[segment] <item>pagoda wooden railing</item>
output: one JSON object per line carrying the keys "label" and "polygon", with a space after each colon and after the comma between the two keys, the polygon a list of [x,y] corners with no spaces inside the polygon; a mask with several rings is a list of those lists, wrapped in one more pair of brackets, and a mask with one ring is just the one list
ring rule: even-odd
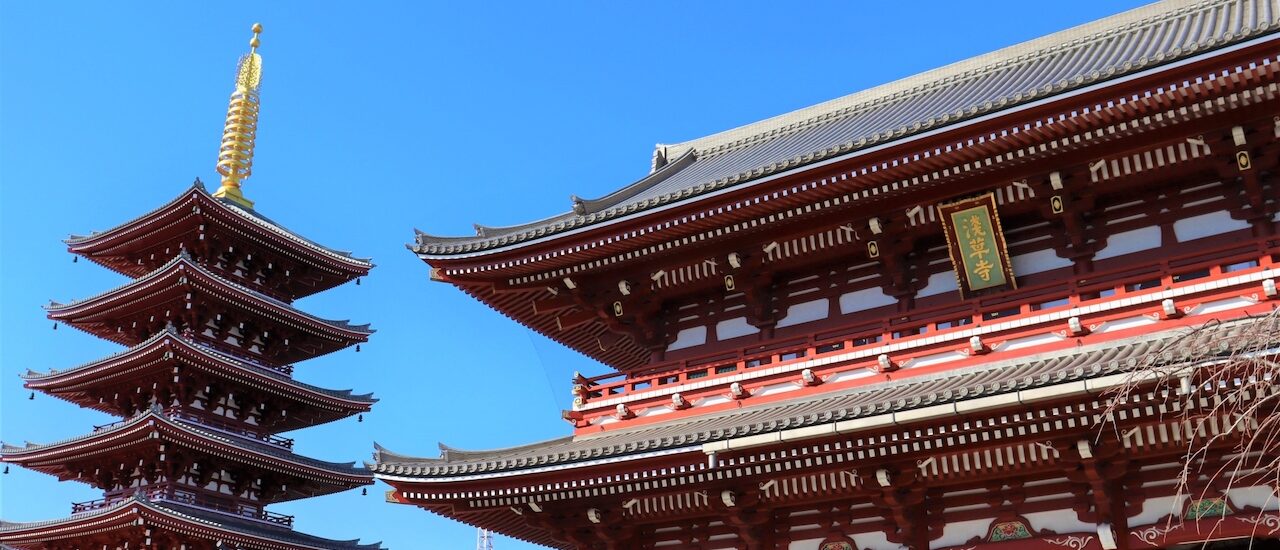
{"label": "pagoda wooden railing", "polygon": [[207,348],[217,353],[228,356],[238,361],[255,367],[280,373],[291,378],[295,368],[291,365],[276,365],[263,361],[248,354],[241,349],[210,339],[187,334],[186,337],[196,342],[199,346]]}
{"label": "pagoda wooden railing", "polygon": [[201,415],[196,415],[180,410],[174,410],[167,413],[170,417],[218,431],[267,443],[291,450],[294,444],[293,439],[268,434],[264,434],[237,424]]}
{"label": "pagoda wooden railing", "polygon": [[1086,283],[1059,281],[1021,288],[1013,292],[913,311],[826,332],[841,332],[841,337],[824,337],[824,333],[767,344],[770,349],[764,353],[720,352],[658,364],[638,371],[609,373],[575,380],[586,400],[617,397],[695,381],[704,383],[719,378],[726,378],[767,365],[776,367],[850,352],[860,348],[918,341],[985,322],[1018,320],[1051,311],[1091,304],[1098,300],[1111,301],[1194,284],[1229,273],[1240,274],[1274,266],[1271,250],[1259,255],[1258,248],[1271,249],[1270,238],[1241,242],[1234,247],[1236,254],[1200,251],[1168,256],[1140,266],[1131,265],[1069,277]]}
{"label": "pagoda wooden railing", "polygon": [[220,352],[228,354],[243,362],[256,367],[281,373],[291,378],[294,371],[293,365],[276,365],[264,362],[249,356],[229,350],[219,349]]}
{"label": "pagoda wooden railing", "polygon": [[179,490],[172,487],[156,487],[145,491],[110,496],[100,499],[72,504],[72,514],[87,512],[111,506],[134,496],[141,496],[152,502],[169,502],[204,509],[291,528],[294,521],[294,516],[277,513],[250,506],[238,505],[232,503],[222,502],[187,491]]}
{"label": "pagoda wooden railing", "polygon": [[294,516],[276,513],[254,507],[221,502],[186,491],[174,491],[160,499],[167,501],[220,512],[292,528]]}
{"label": "pagoda wooden railing", "polygon": [[[199,415],[192,414],[179,409],[171,409],[166,411],[167,416],[206,428],[233,435],[251,439],[278,446],[285,449],[292,450],[294,443],[293,439],[262,433],[233,423]],[[106,424],[94,426],[94,432],[105,430],[118,426],[128,421],[128,419]]]}
{"label": "pagoda wooden railing", "polygon": [[108,507],[127,499],[134,495],[140,494],[148,500],[153,501],[162,500],[168,489],[164,488],[155,488],[139,493],[134,493],[130,495],[118,495],[110,496],[100,499],[76,503],[72,503],[72,514],[82,513],[102,508]]}

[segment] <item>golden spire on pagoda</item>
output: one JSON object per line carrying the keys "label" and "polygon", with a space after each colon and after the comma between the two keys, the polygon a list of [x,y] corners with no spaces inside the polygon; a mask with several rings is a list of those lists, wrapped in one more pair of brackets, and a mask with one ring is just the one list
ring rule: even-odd
{"label": "golden spire on pagoda", "polygon": [[256,22],[252,27],[253,36],[250,41],[250,52],[240,58],[236,79],[235,89],[231,95],[216,169],[221,176],[221,186],[212,196],[229,200],[248,208],[253,208],[253,202],[243,196],[240,183],[251,175],[259,108],[259,89],[263,59],[255,52],[260,44],[259,35],[262,31],[262,26]]}

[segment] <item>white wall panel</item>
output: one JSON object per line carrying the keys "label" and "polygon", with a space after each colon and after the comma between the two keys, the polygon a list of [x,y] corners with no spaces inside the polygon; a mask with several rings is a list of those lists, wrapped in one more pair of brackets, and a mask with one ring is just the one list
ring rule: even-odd
{"label": "white wall panel", "polygon": [[1110,258],[1159,247],[1161,243],[1161,229],[1157,226],[1150,226],[1116,234],[1108,238],[1106,247],[1097,253],[1094,259],[1099,260]]}
{"label": "white wall panel", "polygon": [[724,340],[758,333],[759,329],[749,324],[745,317],[738,317],[717,323],[716,328],[717,340]]}
{"label": "white wall panel", "polygon": [[1225,211],[1219,211],[1174,221],[1174,231],[1179,241],[1183,242],[1205,237],[1250,228],[1249,222],[1232,219],[1229,213]]}
{"label": "white wall panel", "polygon": [[841,295],[839,299],[840,309],[842,314],[847,314],[859,311],[890,305],[898,303],[896,299],[883,293],[884,292],[878,287],[851,292]]}
{"label": "white wall panel", "polygon": [[920,290],[916,297],[920,298],[942,294],[958,290],[958,281],[953,269],[948,271],[934,274],[929,277],[926,287]]}
{"label": "white wall panel", "polygon": [[829,311],[829,300],[826,298],[792,305],[788,309],[785,318],[779,321],[776,326],[780,328],[814,321],[827,318]]}
{"label": "white wall panel", "polygon": [[1059,257],[1053,249],[1046,249],[1011,257],[1011,261],[1015,276],[1023,276],[1072,266],[1071,260]]}
{"label": "white wall panel", "polygon": [[706,343],[707,335],[707,327],[703,326],[697,326],[684,329],[680,331],[677,335],[676,341],[669,345],[667,350],[671,351],[701,345]]}

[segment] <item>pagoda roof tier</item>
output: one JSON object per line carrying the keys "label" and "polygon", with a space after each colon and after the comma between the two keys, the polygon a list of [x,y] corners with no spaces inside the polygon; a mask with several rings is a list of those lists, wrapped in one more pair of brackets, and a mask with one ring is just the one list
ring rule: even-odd
{"label": "pagoda roof tier", "polygon": [[[441,457],[428,458],[397,454],[375,444],[375,462],[367,465],[379,478],[390,483],[450,483],[539,474],[567,469],[600,467],[630,460],[702,451],[705,447],[749,437],[763,441],[783,441],[788,431],[802,429],[816,433],[837,433],[844,426],[856,429],[899,423],[926,413],[953,415],[972,408],[973,403],[1015,404],[1023,400],[1097,392],[1096,380],[1110,376],[1127,377],[1142,361],[1158,355],[1176,341],[1179,350],[1197,350],[1197,354],[1165,358],[1170,364],[1208,361],[1233,352],[1227,344],[1235,335],[1267,333],[1274,337],[1270,343],[1258,342],[1259,347],[1280,346],[1280,328],[1274,318],[1246,318],[1199,330],[1175,329],[1001,361],[946,372],[867,385],[848,390],[684,418],[678,420],[543,441],[516,447],[483,451],[463,451],[440,445]],[[1271,323],[1270,332],[1260,331],[1258,323]]]}
{"label": "pagoda roof tier", "polygon": [[276,263],[275,270],[280,276],[273,278],[273,292],[290,299],[302,297],[328,289],[367,274],[373,265],[369,260],[354,257],[349,253],[322,246],[285,228],[254,210],[211,196],[198,179],[195,185],[161,207],[113,228],[83,236],[73,235],[65,241],[70,252],[83,256],[110,269],[132,277],[142,276],[169,260],[185,248],[197,252],[222,252],[209,249],[216,240],[223,247],[240,248],[241,257],[247,253],[259,258],[259,264]]}
{"label": "pagoda roof tier", "polygon": [[108,398],[121,387],[153,388],[167,385],[174,375],[174,368],[196,369],[233,385],[229,391],[234,394],[267,393],[297,405],[286,409],[306,414],[270,415],[270,424],[259,426],[264,430],[274,433],[320,424],[368,411],[377,400],[370,394],[354,394],[349,390],[331,390],[303,383],[276,369],[220,352],[169,327],[135,346],[116,354],[65,370],[53,370],[44,373],[29,371],[22,377],[27,388],[40,391],[85,407],[116,415],[128,415]]}
{"label": "pagoda roof tier", "polygon": [[334,540],[308,535],[266,522],[160,500],[149,500],[141,494],[101,508],[54,520],[31,522],[14,522],[0,521],[0,542],[20,548],[34,550],[65,548],[65,544],[111,531],[119,534],[122,539],[131,536],[142,539],[146,529],[152,529],[150,538],[159,539],[162,532],[184,539],[219,541],[225,545],[246,550],[376,550],[382,548],[381,543],[362,544],[357,540]]}
{"label": "pagoda roof tier", "polygon": [[122,456],[136,464],[138,459],[157,456],[159,446],[169,444],[196,454],[219,457],[265,472],[270,472],[290,479],[285,492],[270,501],[277,502],[332,493],[371,484],[373,479],[370,470],[356,467],[354,462],[334,463],[300,456],[279,445],[176,419],[163,412],[153,409],[121,422],[96,430],[91,433],[50,444],[3,445],[0,449],[0,460],[59,477],[64,480],[77,479],[93,484],[94,480],[80,477],[74,467],[75,462],[102,463],[111,455]]}
{"label": "pagoda roof tier", "polygon": [[1066,94],[1274,34],[1280,29],[1280,15],[1273,0],[1170,0],[1146,6],[766,120],[689,141],[656,147],[651,174],[597,200],[573,199],[570,211],[528,223],[503,227],[476,226],[475,236],[441,237],[420,233],[411,248],[425,260],[476,257],[579,233],[585,229],[712,196],[769,179],[775,175],[884,146]]}
{"label": "pagoda roof tier", "polygon": [[[345,321],[326,320],[303,312],[282,301],[270,297],[217,275],[185,255],[180,255],[157,270],[117,288],[90,298],[66,304],[55,303],[45,307],[50,319],[65,322],[102,338],[130,346],[137,345],[169,324],[183,324],[199,335],[208,331],[207,324],[223,313],[237,312],[245,315],[242,320],[255,326],[267,352],[263,354],[276,362],[290,363],[322,355],[363,342],[374,332],[368,325],[353,325]],[[208,307],[197,308],[197,300]]]}

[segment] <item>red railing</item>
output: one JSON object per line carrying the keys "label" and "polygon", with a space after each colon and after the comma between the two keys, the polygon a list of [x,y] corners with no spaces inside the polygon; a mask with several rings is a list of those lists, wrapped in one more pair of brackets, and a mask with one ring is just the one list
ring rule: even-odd
{"label": "red railing", "polygon": [[252,506],[237,504],[199,495],[186,491],[174,490],[164,497],[163,500],[220,512],[292,528],[294,518],[293,516],[272,512]]}
{"label": "red railing", "polygon": [[142,490],[133,493],[125,494],[110,495],[102,499],[72,504],[72,513],[74,514],[98,509],[110,506],[132,497],[139,495],[150,501],[154,501],[165,500],[165,496],[170,492],[170,488],[160,487],[154,487],[144,491]]}
{"label": "red railing", "polygon": [[767,344],[769,351],[745,352],[723,352],[669,362],[629,373],[617,372],[575,379],[575,392],[588,402],[669,386],[730,376],[765,366],[779,366],[892,343],[904,343],[967,328],[976,324],[1008,321],[1105,300],[1110,301],[1198,283],[1203,279],[1262,270],[1273,266],[1271,254],[1258,255],[1258,243],[1246,242],[1237,246],[1234,254],[1197,252],[1165,257],[1159,261],[1140,266],[1133,265],[1071,277],[1070,281],[1046,283],[995,296],[918,310],[840,330],[843,336],[809,336]]}
{"label": "red railing", "polygon": [[197,339],[193,336],[191,337],[196,340],[198,346],[207,348],[221,354],[229,356],[235,360],[260,368],[277,372],[291,377],[295,368],[291,365],[276,365],[264,362],[257,358],[250,356],[241,349],[219,342],[202,337]]}
{"label": "red railing", "polygon": [[138,495],[151,502],[169,502],[265,522],[291,528],[294,520],[293,516],[268,511],[257,507],[229,502],[170,487],[159,487],[128,494],[113,495],[102,499],[72,504],[72,515],[108,507]]}
{"label": "red railing", "polygon": [[219,431],[268,443],[279,446],[285,449],[292,449],[294,443],[293,439],[258,432],[244,426],[210,417],[192,414],[184,411],[177,410],[168,412],[170,417]]}
{"label": "red railing", "polygon": [[[227,421],[221,421],[216,418],[196,415],[177,409],[166,410],[166,415],[171,418],[178,419],[207,428],[230,434],[252,439],[279,446],[286,449],[292,449],[294,443],[293,439],[258,432],[250,428]],[[106,430],[119,426],[129,421],[128,419],[107,424],[94,426],[94,432]]]}

